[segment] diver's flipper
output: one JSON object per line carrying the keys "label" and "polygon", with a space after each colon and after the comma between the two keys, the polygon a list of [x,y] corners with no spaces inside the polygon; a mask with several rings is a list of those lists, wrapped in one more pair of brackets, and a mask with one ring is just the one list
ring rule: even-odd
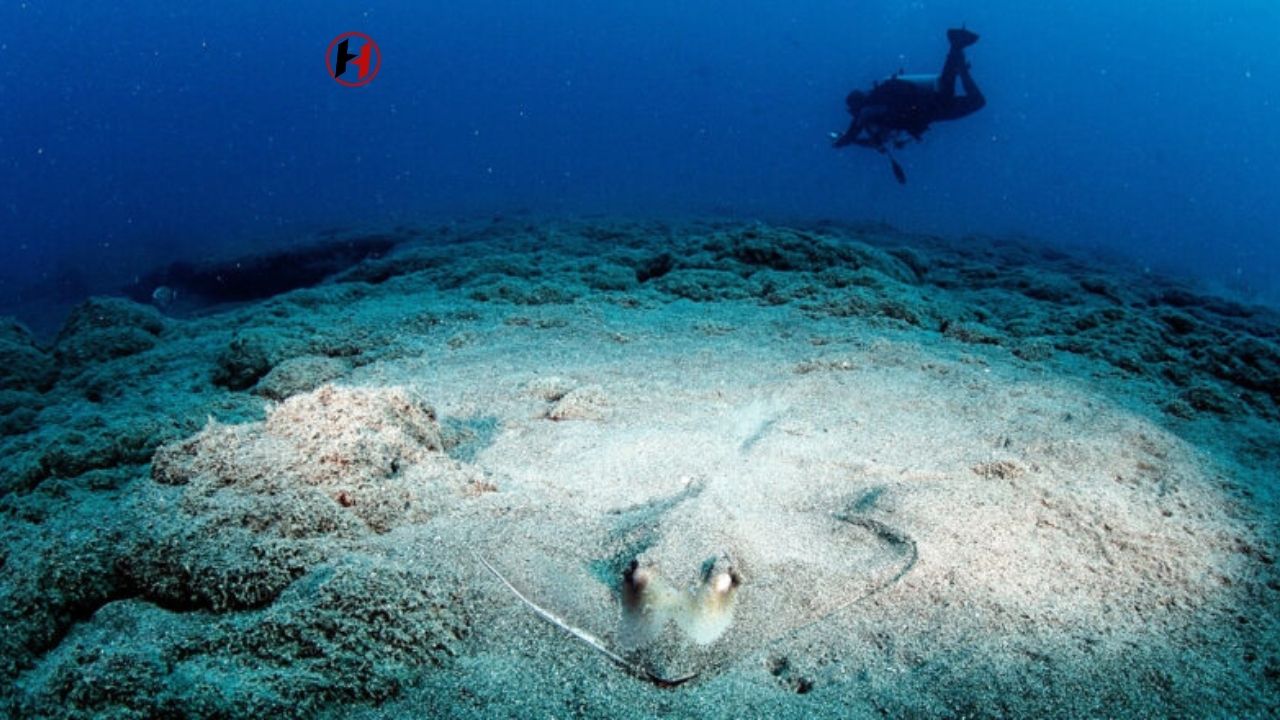
{"label": "diver's flipper", "polygon": [[891,166],[895,177],[899,183],[905,185],[906,183],[906,177],[905,172],[899,163],[894,158],[890,157]]}
{"label": "diver's flipper", "polygon": [[975,33],[964,28],[952,28],[947,31],[947,37],[953,49],[964,49],[974,44],[979,40],[979,36]]}

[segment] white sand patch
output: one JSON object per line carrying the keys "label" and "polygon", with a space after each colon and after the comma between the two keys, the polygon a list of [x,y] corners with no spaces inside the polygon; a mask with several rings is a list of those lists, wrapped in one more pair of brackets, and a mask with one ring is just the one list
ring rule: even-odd
{"label": "white sand patch", "polygon": [[1101,638],[1191,622],[1220,596],[1231,530],[1202,459],[1180,440],[1085,386],[896,342],[851,343],[821,372],[795,372],[800,344],[764,347],[750,331],[731,338],[657,337],[619,349],[586,343],[548,357],[550,385],[587,386],[608,402],[608,417],[550,422],[542,411],[547,398],[518,390],[536,384],[522,367],[501,368],[508,351],[494,344],[483,389],[476,385],[473,365],[438,368],[438,382],[490,396],[479,403],[498,410],[502,429],[477,460],[520,500],[517,515],[504,517],[483,552],[523,591],[572,619],[613,647],[622,648],[621,569],[633,559],[687,598],[705,591],[709,563],[729,562],[742,579],[732,612],[704,630],[701,644],[690,620],[666,622],[649,647],[636,649],[632,658],[663,676],[713,671],[780,643],[795,632],[878,593],[894,596],[893,624],[910,634],[922,616],[964,607],[957,624],[997,634],[1014,618],[1034,626],[1037,633],[1086,628]]}

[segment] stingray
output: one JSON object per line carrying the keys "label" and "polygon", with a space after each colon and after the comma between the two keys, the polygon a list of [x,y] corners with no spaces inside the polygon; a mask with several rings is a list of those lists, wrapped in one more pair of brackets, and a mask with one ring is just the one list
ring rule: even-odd
{"label": "stingray", "polygon": [[[668,689],[712,675],[734,662],[779,642],[890,587],[913,569],[918,553],[915,541],[905,532],[873,516],[877,489],[829,509],[818,503],[775,502],[778,493],[744,497],[728,478],[692,483],[680,493],[614,511],[598,520],[556,508],[556,524],[547,523],[548,507],[528,508],[503,519],[508,533],[490,548],[494,554],[477,558],[524,607],[631,675]],[[776,491],[795,491],[779,482]],[[567,534],[556,532],[555,527],[573,529]]]}

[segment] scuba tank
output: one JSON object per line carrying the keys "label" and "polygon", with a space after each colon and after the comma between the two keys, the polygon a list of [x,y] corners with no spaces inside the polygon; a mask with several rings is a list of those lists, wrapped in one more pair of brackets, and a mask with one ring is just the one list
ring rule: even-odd
{"label": "scuba tank", "polygon": [[911,87],[911,89],[921,93],[933,93],[937,91],[938,75],[934,74],[914,74],[910,75],[899,73],[885,81],[903,83]]}

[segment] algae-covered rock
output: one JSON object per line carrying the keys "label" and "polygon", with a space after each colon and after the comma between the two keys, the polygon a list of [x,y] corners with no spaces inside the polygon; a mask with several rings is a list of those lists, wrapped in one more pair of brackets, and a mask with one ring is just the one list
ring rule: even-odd
{"label": "algae-covered rock", "polygon": [[38,408],[42,403],[40,395],[29,391],[9,390],[0,389],[0,416],[7,415],[26,408]]}
{"label": "algae-covered rock", "polygon": [[253,393],[275,400],[282,400],[295,395],[313,390],[344,375],[350,368],[349,363],[341,359],[321,356],[304,356],[287,360],[272,368],[253,388]]}
{"label": "algae-covered rock", "polygon": [[[54,520],[42,516],[35,524],[7,515],[0,533],[0,626],[0,688],[58,641],[69,627],[87,611],[124,592],[124,581],[114,570],[115,554],[121,546],[124,529],[116,516],[103,517],[100,506],[86,504],[61,508]],[[40,508],[42,515],[51,515],[47,508]]]}
{"label": "algae-covered rock", "polygon": [[432,669],[450,662],[471,632],[468,607],[459,582],[447,568],[354,553],[303,575],[267,609],[224,614],[180,613],[138,599],[109,602],[78,627],[24,677],[16,707],[21,716],[52,718],[119,717],[302,717],[334,703],[386,701]]}
{"label": "algae-covered rock", "polygon": [[102,421],[98,426],[84,429],[67,429],[57,434],[46,446],[40,460],[41,467],[48,477],[74,478],[92,470],[146,464],[157,446],[175,433],[173,425],[160,418],[143,415],[136,418],[118,419],[114,422]]}
{"label": "algae-covered rock", "polygon": [[[760,225],[717,234],[704,245],[721,260],[731,260],[749,266],[779,271],[816,273],[836,266],[876,273],[888,279],[905,284],[913,284],[919,281],[920,273],[900,257],[859,242],[846,240],[839,242],[832,238],[806,231]],[[923,265],[918,258],[914,258],[917,265]]]}
{"label": "algae-covered rock", "polygon": [[[389,339],[378,325],[347,324],[337,327],[323,323],[299,321],[246,328],[231,336],[216,357],[212,378],[213,385],[233,390],[246,390],[252,388],[279,366],[298,358],[331,358],[346,363],[357,363],[361,355],[385,346]],[[306,365],[283,370],[284,375],[271,381],[280,381],[282,387],[289,384],[289,378],[300,380],[307,374]],[[311,369],[324,374],[313,361]],[[296,292],[290,300],[298,300]]]}
{"label": "algae-covered rock", "polygon": [[582,283],[593,290],[610,291],[625,291],[634,289],[639,283],[637,271],[631,268],[611,262],[597,262],[593,261],[580,268],[580,278]]}
{"label": "algae-covered rock", "polygon": [[351,555],[317,568],[293,584],[267,611],[239,623],[229,652],[299,673],[302,687],[280,688],[282,693],[304,702],[320,704],[337,700],[384,700],[431,668],[449,662],[470,632],[469,612],[460,582],[451,570],[439,563],[409,566],[395,560],[359,555]]}
{"label": "algae-covered rock", "polygon": [[34,392],[5,389],[0,389],[0,436],[13,436],[29,432],[37,428],[36,421],[43,402],[42,397]]}
{"label": "algae-covered rock", "polygon": [[110,603],[97,612],[91,621],[76,629],[31,672],[24,678],[17,704],[18,714],[25,717],[60,718],[109,718],[156,717],[179,712],[166,686],[167,670],[175,654],[170,632],[177,623],[158,608],[134,601]]}
{"label": "algae-covered rock", "polygon": [[29,331],[14,319],[5,317],[0,319],[0,390],[35,391],[47,389],[57,375],[53,360],[48,354],[39,348]]}
{"label": "algae-covered rock", "polygon": [[1030,362],[1043,362],[1053,357],[1055,350],[1050,341],[1039,338],[1024,341],[1017,344],[1012,348],[1012,353],[1023,360]]}
{"label": "algae-covered rock", "polygon": [[942,332],[945,337],[965,343],[972,344],[983,344],[998,345],[1002,343],[1001,335],[991,328],[977,321],[948,322]]}
{"label": "algae-covered rock", "polygon": [[228,491],[214,492],[201,483],[181,493],[170,489],[150,488],[137,494],[126,513],[133,528],[127,551],[118,561],[118,570],[140,597],[169,607],[220,612],[264,607],[295,580],[336,551],[331,538],[359,536],[359,524],[320,494],[285,488],[275,494]]}
{"label": "algae-covered rock", "polygon": [[743,299],[753,295],[753,287],[738,274],[721,270],[693,269],[676,269],[652,282],[660,290],[665,293],[697,302],[713,302],[721,300]]}
{"label": "algae-covered rock", "polygon": [[20,435],[33,431],[38,427],[37,423],[38,413],[34,408],[21,408],[0,416],[0,436]]}
{"label": "algae-covered rock", "polygon": [[[207,702],[213,716],[258,706],[285,713],[328,700],[373,700],[391,697],[425,667],[446,661],[467,631],[467,616],[457,585],[444,571],[392,562],[353,554],[397,527],[427,521],[466,494],[478,474],[446,456],[433,409],[400,388],[344,388],[326,386],[273,407],[265,421],[233,425],[211,422],[195,436],[163,446],[152,459],[153,482],[139,482],[115,516],[127,533],[109,543],[94,543],[97,566],[81,558],[76,567],[97,568],[105,588],[68,603],[53,602],[30,585],[5,586],[7,607],[34,627],[14,637],[15,671],[68,626],[74,608],[93,608],[115,597],[135,597],[144,602],[111,603],[28,674],[22,706],[33,713],[72,717],[110,712],[148,716]],[[46,572],[32,579],[68,598],[81,581],[48,580]],[[216,681],[222,691],[211,693],[205,683]],[[151,648],[132,646],[140,636]]]}
{"label": "algae-covered rock", "polygon": [[296,344],[273,330],[255,328],[236,334],[217,358],[213,379],[214,384],[233,390],[243,390],[252,387],[278,364],[301,353]]}
{"label": "algae-covered rock", "polygon": [[43,408],[37,406],[16,408],[7,414],[0,413],[0,428],[9,428],[6,436],[0,439],[0,449],[6,457],[6,463],[0,467],[0,493],[29,491],[51,479],[75,479],[92,472],[101,475],[92,483],[104,483],[103,472],[115,478],[105,486],[114,486],[138,473],[138,467],[148,462],[155,448],[180,434],[180,423],[147,412],[98,412],[96,406],[77,405]]}
{"label": "algae-covered rock", "polygon": [[582,294],[578,285],[547,283],[532,283],[519,278],[481,278],[470,295],[472,299],[482,302],[499,302],[522,305],[568,304],[573,302]]}
{"label": "algae-covered rock", "polygon": [[1280,345],[1250,335],[1241,335],[1225,347],[1211,348],[1210,353],[1214,362],[1210,369],[1215,375],[1238,386],[1267,394],[1280,405]]}
{"label": "algae-covered rock", "polygon": [[165,326],[164,318],[153,308],[120,298],[94,297],[83,302],[72,311],[60,332],[54,347],[55,356],[63,367],[74,370],[89,364],[138,354],[154,347]]}

